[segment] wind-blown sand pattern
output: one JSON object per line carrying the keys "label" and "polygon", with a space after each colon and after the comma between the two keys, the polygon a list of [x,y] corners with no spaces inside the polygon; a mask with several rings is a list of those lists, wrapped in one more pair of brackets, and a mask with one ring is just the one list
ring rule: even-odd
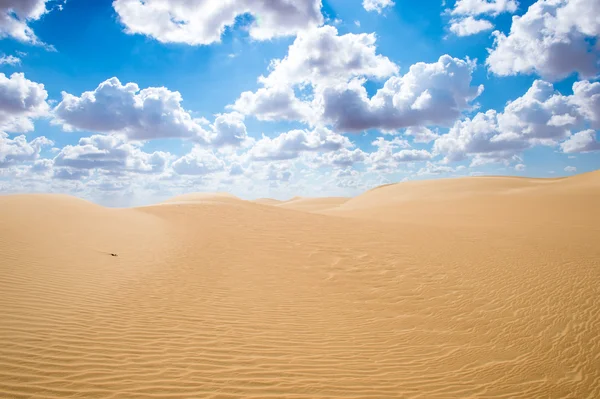
{"label": "wind-blown sand pattern", "polygon": [[255,203],[224,195],[189,195],[155,206],[132,209],[107,209],[75,198],[53,195],[0,196],[0,398],[557,398],[600,398],[600,172],[553,180],[488,177],[402,183],[378,188],[352,199],[312,200],[286,207],[285,202]]}

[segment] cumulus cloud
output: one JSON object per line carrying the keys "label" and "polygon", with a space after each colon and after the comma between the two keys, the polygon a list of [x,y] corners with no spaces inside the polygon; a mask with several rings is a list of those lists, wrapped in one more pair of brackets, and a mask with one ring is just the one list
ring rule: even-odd
{"label": "cumulus cloud", "polygon": [[116,133],[124,135],[131,140],[148,140],[164,138],[179,138],[192,140],[198,143],[218,147],[243,145],[248,138],[243,115],[235,112],[216,115],[214,123],[210,124],[206,119],[195,119],[181,104],[183,100],[180,93],[171,91],[164,87],[151,87],[141,90],[136,83],[128,83],[124,85],[114,77],[101,83],[95,90],[85,92],[78,96],[63,92],[61,102],[53,109],[54,123],[62,126],[65,131],[80,130],[102,133]]}
{"label": "cumulus cloud", "polygon": [[314,119],[315,111],[310,103],[297,98],[294,89],[309,86],[315,91],[336,84],[345,84],[349,79],[359,76],[380,79],[390,76],[398,72],[398,67],[386,57],[376,53],[376,38],[374,34],[354,34],[350,33],[340,36],[334,26],[326,26],[300,33],[288,50],[288,54],[282,59],[273,60],[270,65],[270,73],[257,79],[264,86],[255,92],[244,92],[231,108],[246,114],[251,114],[261,120],[296,120],[309,121]]}
{"label": "cumulus cloud", "polygon": [[303,152],[325,152],[336,151],[342,148],[347,148],[352,146],[348,138],[333,132],[325,128],[317,128],[313,130],[294,130],[281,134],[273,139],[265,136],[255,143],[248,153],[251,159],[260,161],[287,160],[296,158]]}
{"label": "cumulus cloud", "polygon": [[46,4],[50,0],[2,0],[0,3],[0,38],[6,37],[10,37],[23,42],[34,44],[41,44],[32,29],[28,24],[33,21],[39,20],[47,11]]}
{"label": "cumulus cloud", "polygon": [[243,92],[231,107],[232,108],[246,115],[252,115],[258,119],[264,121],[287,120],[293,121],[297,120],[304,121],[308,121],[314,119],[314,113],[310,105],[296,98],[293,88],[288,87],[274,86],[275,87],[261,88],[254,92],[249,91]]}
{"label": "cumulus cloud", "polygon": [[342,148],[336,151],[323,154],[318,160],[318,164],[324,166],[329,166],[339,168],[344,168],[348,169],[358,163],[364,162],[367,157],[367,154],[359,148],[351,150],[347,148]]}
{"label": "cumulus cloud", "polygon": [[267,40],[275,37],[292,35],[315,26],[323,25],[324,19],[321,13],[322,0],[243,0],[231,1],[195,0],[114,0],[112,4],[128,34],[143,34],[164,43],[185,43],[191,45],[206,45],[220,41],[222,35],[227,28],[233,28],[239,20],[238,18],[246,14],[252,15],[254,19],[249,28],[250,36],[257,40]]}
{"label": "cumulus cloud", "polygon": [[458,36],[468,36],[477,34],[481,32],[487,31],[493,29],[494,25],[490,21],[483,19],[477,19],[471,16],[461,19],[452,19],[450,23],[450,31]]}
{"label": "cumulus cloud", "polygon": [[527,167],[523,164],[519,164],[515,165],[514,169],[517,171],[524,171],[526,168]]}
{"label": "cumulus cloud", "polygon": [[495,17],[503,13],[514,13],[518,7],[517,1],[513,0],[457,0],[453,9],[445,11],[453,17],[450,22],[450,31],[458,36],[469,36],[493,29],[494,25],[488,20],[475,17],[485,15]]}
{"label": "cumulus cloud", "polygon": [[[472,108],[471,102],[482,92],[483,86],[471,86],[472,73],[476,63],[468,59],[463,60],[444,55],[437,62],[413,64],[404,76],[395,76],[398,70],[397,66],[385,57],[376,54],[375,36],[347,34],[340,36],[334,27],[325,27],[300,35],[291,46],[286,57],[271,64],[271,73],[258,79],[264,86],[256,92],[244,92],[231,108],[241,113],[253,115],[262,120],[297,120],[317,126],[333,126],[336,131],[355,132],[371,129],[390,131],[402,128],[429,125],[449,125],[466,110]],[[391,76],[373,97],[369,98],[365,85],[367,78],[379,79]],[[294,88],[312,88],[312,99],[301,100],[296,95]]]}
{"label": "cumulus cloud", "polygon": [[234,112],[232,113],[218,114],[212,127],[212,133],[209,138],[209,142],[216,147],[229,146],[239,146],[248,140],[247,131],[244,121],[244,115]]}
{"label": "cumulus cloud", "polygon": [[593,45],[600,35],[600,3],[596,0],[539,0],[532,4],[524,15],[513,17],[512,25],[508,35],[498,31],[494,32],[495,42],[486,63],[492,73],[502,76],[535,73],[549,80],[558,80],[576,72],[582,77],[587,78],[597,75],[599,71],[599,63],[600,47]]}
{"label": "cumulus cloud", "polygon": [[276,185],[281,182],[289,182],[293,174],[291,170],[290,165],[286,164],[274,163],[269,163],[263,175],[265,180],[267,180]]}
{"label": "cumulus cloud", "polygon": [[417,175],[421,176],[426,175],[436,175],[452,173],[464,169],[462,165],[456,168],[451,167],[447,165],[440,164],[431,162],[428,161],[425,167],[421,168],[417,171]]}
{"label": "cumulus cloud", "polygon": [[26,79],[23,73],[14,73],[9,77],[0,72],[0,131],[9,132],[27,132],[33,130],[33,119],[44,116],[48,113],[49,107],[47,100],[48,94],[45,89],[43,84],[37,83]]}
{"label": "cumulus cloud", "polygon": [[87,170],[98,170],[109,174],[134,173],[158,173],[163,172],[171,155],[161,151],[147,153],[142,151],[139,144],[124,142],[121,138],[109,135],[94,135],[89,137],[81,138],[77,145],[68,145],[61,149],[54,159],[54,165],[59,168],[65,168],[70,171]]}
{"label": "cumulus cloud", "polygon": [[372,11],[376,12],[380,14],[384,11],[385,8],[394,6],[396,4],[391,0],[363,0],[362,4],[365,10],[368,11],[372,12]]}
{"label": "cumulus cloud", "polygon": [[600,142],[597,138],[597,132],[591,129],[576,133],[567,140],[561,144],[561,148],[564,153],[582,153],[587,152],[600,151]]}
{"label": "cumulus cloud", "polygon": [[45,137],[38,137],[30,141],[23,135],[18,136],[13,139],[10,138],[6,133],[0,132],[0,168],[6,168],[23,163],[37,160],[43,147],[53,145],[52,141]]}
{"label": "cumulus cloud", "polygon": [[187,138],[208,142],[207,132],[181,107],[182,97],[179,92],[173,92],[163,87],[152,87],[141,90],[136,83],[129,83],[122,85],[118,78],[114,77],[103,82],[93,91],[84,92],[80,97],[64,92],[62,94],[62,100],[54,109],[55,123],[61,125],[66,130],[82,130],[105,133],[121,133],[134,140],[145,140],[163,138]]}
{"label": "cumulus cloud", "polygon": [[[571,135],[571,131],[583,127],[588,123],[594,125],[598,123],[593,119],[596,115],[593,105],[597,99],[594,85],[587,82],[575,82],[573,95],[565,96],[556,91],[551,83],[537,80],[524,95],[508,103],[500,114],[493,109],[455,123],[448,133],[438,138],[433,146],[435,152],[446,156],[446,162],[459,161],[472,156],[474,164],[482,164],[490,162],[505,162],[526,149],[536,145],[554,145]],[[578,143],[583,139],[582,135],[573,140]],[[565,148],[576,148],[575,144],[568,144]]]}
{"label": "cumulus cloud", "polygon": [[78,181],[89,177],[91,173],[89,169],[75,169],[63,167],[61,169],[60,167],[54,169],[53,177],[57,179],[64,180]]}
{"label": "cumulus cloud", "polygon": [[259,78],[259,82],[268,87],[283,83],[287,85],[308,84],[318,85],[332,80],[346,82],[350,78],[356,76],[364,76],[376,78],[383,78],[398,72],[398,67],[386,57],[376,53],[376,34],[358,34],[348,33],[344,35],[338,35],[338,30],[332,26],[323,26],[323,27],[300,33],[288,50],[287,55],[282,59],[273,60],[270,65],[271,72],[268,76]]}
{"label": "cumulus cloud", "polygon": [[404,134],[412,137],[415,143],[428,143],[434,140],[440,136],[435,133],[427,127],[421,126],[415,126],[405,130]]}
{"label": "cumulus cloud", "polygon": [[229,175],[232,176],[239,176],[244,174],[245,172],[243,166],[238,163],[234,163],[230,165],[229,170]]}
{"label": "cumulus cloud", "polygon": [[[425,150],[410,149],[410,146],[408,142],[397,137],[391,140],[386,140],[381,136],[371,143],[373,146],[378,147],[376,151],[370,153],[366,156],[365,163],[369,165],[369,169],[374,171],[389,172],[393,172],[398,171],[401,163],[406,163],[424,161],[431,159],[434,155]],[[402,148],[401,151],[397,149]]]}
{"label": "cumulus cloud", "polygon": [[225,165],[224,161],[218,158],[212,151],[196,147],[192,151],[173,162],[172,168],[177,174],[184,175],[203,176],[218,172],[224,169]]}
{"label": "cumulus cloud", "polygon": [[502,13],[514,13],[518,7],[518,2],[515,0],[457,0],[454,7],[450,12],[453,15],[466,15],[470,16],[487,15],[497,16]]}
{"label": "cumulus cloud", "polygon": [[590,123],[593,128],[600,128],[600,82],[578,81],[573,84],[573,101],[578,107],[581,113]]}
{"label": "cumulus cloud", "polygon": [[53,165],[53,161],[54,160],[45,158],[43,159],[39,159],[33,162],[28,171],[34,174],[42,175],[52,171]]}
{"label": "cumulus cloud", "polygon": [[399,162],[415,162],[428,160],[432,158],[432,154],[425,150],[410,149],[412,150],[402,150],[398,152],[393,154],[393,159]]}
{"label": "cumulus cloud", "polygon": [[324,89],[321,100],[323,109],[322,119],[334,126],[336,130],[349,131],[361,131],[369,129],[381,129],[387,131],[414,126],[431,125],[447,125],[460,116],[462,112],[470,108],[470,104],[483,90],[483,86],[471,86],[472,72],[476,64],[469,60],[463,60],[444,55],[435,63],[419,63],[412,65],[405,75],[391,77],[373,97],[369,98],[362,81],[356,79],[345,85],[338,85]]}

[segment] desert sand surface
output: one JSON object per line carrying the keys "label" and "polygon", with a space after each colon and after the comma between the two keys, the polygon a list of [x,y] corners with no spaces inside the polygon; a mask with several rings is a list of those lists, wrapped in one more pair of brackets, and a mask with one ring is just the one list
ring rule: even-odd
{"label": "desert sand surface", "polygon": [[321,198],[297,197],[287,201],[285,201],[274,205],[282,208],[310,212],[325,211],[343,204],[350,199],[346,197],[327,197]]}
{"label": "desert sand surface", "polygon": [[536,179],[485,177],[409,182],[380,187],[351,199],[296,199],[286,206],[277,201],[257,203],[222,194],[192,194],[153,206],[128,209],[109,209],[75,198],[57,195],[0,195],[0,398],[600,398],[600,171],[561,179]]}

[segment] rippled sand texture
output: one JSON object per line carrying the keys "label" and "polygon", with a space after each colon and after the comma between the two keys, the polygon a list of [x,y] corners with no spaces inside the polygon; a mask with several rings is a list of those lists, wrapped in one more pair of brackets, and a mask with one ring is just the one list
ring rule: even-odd
{"label": "rippled sand texture", "polygon": [[108,209],[63,195],[0,196],[0,397],[5,398],[587,398],[600,398],[600,172],[561,179],[474,178],[404,183],[377,188],[353,199],[296,199],[296,206],[275,201],[248,202],[224,195],[187,196],[160,205],[133,209]]}

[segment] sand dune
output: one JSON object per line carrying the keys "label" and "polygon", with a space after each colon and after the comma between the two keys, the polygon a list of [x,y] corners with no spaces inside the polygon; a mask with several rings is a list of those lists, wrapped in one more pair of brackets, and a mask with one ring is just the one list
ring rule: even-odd
{"label": "sand dune", "polygon": [[223,195],[196,194],[138,209],[109,209],[63,195],[0,196],[0,398],[470,398],[600,398],[600,248],[600,176],[599,172],[563,179],[472,178],[403,183],[377,188],[350,200],[299,200],[302,207],[268,206]]}
{"label": "sand dune", "polygon": [[322,210],[325,214],[391,222],[457,226],[472,225],[496,226],[535,225],[550,223],[564,224],[567,219],[570,225],[582,223],[600,218],[600,207],[593,205],[600,197],[600,172],[595,172],[570,178],[552,179],[537,179],[513,177],[479,177],[407,182],[379,187],[369,191],[338,206]]}
{"label": "sand dune", "polygon": [[190,204],[199,203],[216,202],[220,202],[241,201],[238,197],[228,193],[203,193],[194,193],[186,194],[175,197],[163,202],[162,204]]}
{"label": "sand dune", "polygon": [[331,209],[343,204],[350,199],[346,197],[336,197],[314,198],[295,197],[297,198],[274,205],[282,208],[295,210],[309,212],[316,212]]}
{"label": "sand dune", "polygon": [[284,202],[276,199],[266,198],[258,198],[260,199],[252,200],[252,202],[265,205],[276,205],[281,203]]}

